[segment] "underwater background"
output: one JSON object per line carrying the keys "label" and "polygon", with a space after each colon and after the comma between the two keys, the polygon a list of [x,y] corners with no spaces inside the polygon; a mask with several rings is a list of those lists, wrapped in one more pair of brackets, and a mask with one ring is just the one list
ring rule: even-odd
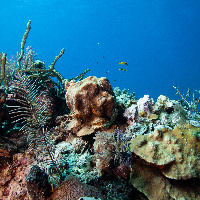
{"label": "underwater background", "polygon": [[[26,43],[26,47],[31,45],[38,55],[38,59],[46,63],[46,67],[51,64],[62,48],[66,49],[65,53],[56,65],[56,69],[61,72],[65,78],[70,78],[78,75],[87,68],[92,69],[87,75],[94,75],[98,77],[107,77],[113,88],[117,86],[121,89],[127,88],[131,92],[135,92],[138,99],[147,94],[156,101],[157,97],[161,94],[168,96],[171,99],[180,99],[180,96],[175,96],[176,91],[172,86],[178,86],[182,94],[186,94],[188,87],[194,92],[199,89],[200,75],[200,1],[196,0],[176,0],[172,1],[166,0],[159,1],[151,0],[97,0],[93,1],[83,0],[12,0],[6,1],[0,0],[1,5],[0,20],[0,50],[7,53],[8,58],[20,50],[20,45],[28,20],[32,20],[32,28]],[[129,66],[121,66],[117,64],[121,62],[127,62]],[[128,71],[119,70],[121,67]]]}
{"label": "underwater background", "polygon": [[200,2],[192,0],[188,1],[146,1],[142,0],[122,1],[96,1],[56,0],[48,1],[44,0],[0,1],[0,141],[0,200],[57,200],[134,200],[145,200],[176,199],[195,200],[200,198],[200,89],[199,84],[200,56],[200,27],[199,20]]}

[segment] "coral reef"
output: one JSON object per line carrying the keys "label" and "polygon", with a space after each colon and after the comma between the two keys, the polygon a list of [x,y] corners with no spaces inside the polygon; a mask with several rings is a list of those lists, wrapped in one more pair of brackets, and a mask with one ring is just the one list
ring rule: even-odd
{"label": "coral reef", "polygon": [[94,76],[91,76],[81,81],[76,82],[72,81],[66,83],[66,101],[69,108],[72,113],[73,119],[68,125],[68,129],[72,129],[74,128],[73,132],[75,132],[78,136],[91,135],[94,131],[103,127],[110,121],[114,113],[115,107],[115,97],[110,84],[106,78],[98,78]]}
{"label": "coral reef", "polygon": [[145,95],[144,97],[138,100],[137,104],[132,105],[126,109],[123,115],[127,120],[128,125],[129,125],[126,130],[126,133],[136,136],[143,134],[150,134],[157,127],[163,127],[171,129],[177,126],[183,125],[184,124],[188,122],[189,123],[188,119],[187,114],[183,107],[178,101],[174,100],[169,100],[169,98],[163,95],[159,96],[156,103],[151,99],[150,99],[149,95]]}
{"label": "coral reef", "polygon": [[129,125],[136,125],[138,121],[139,122],[140,122],[144,119],[142,118],[147,118],[152,119],[152,112],[154,107],[154,103],[153,99],[150,99],[149,95],[144,95],[144,97],[139,99],[136,103],[127,108],[124,113],[124,117],[126,117]]}
{"label": "coral reef", "polygon": [[5,105],[4,107],[6,100],[6,93],[5,95],[4,90],[0,89],[0,124],[2,124],[7,118],[6,110],[5,109]]}
{"label": "coral reef", "polygon": [[[25,123],[25,126],[29,125],[34,126],[41,127],[41,125],[46,125],[47,121],[51,116],[53,112],[52,110],[53,108],[53,100],[50,96],[48,89],[42,91],[37,84],[39,84],[35,81],[34,83],[28,76],[25,75],[21,76],[18,72],[16,75],[16,80],[11,81],[7,90],[11,93],[7,98],[6,100],[9,101],[14,101],[20,104],[17,108],[15,105],[6,106],[14,109],[10,110],[10,114],[15,120],[20,121]],[[23,130],[26,127],[22,127]],[[9,104],[8,101],[7,104]]]}
{"label": "coral reef", "polygon": [[[186,105],[186,109],[189,111],[188,114],[189,116],[193,118],[194,117],[198,114],[197,113],[198,106],[200,102],[200,96],[199,98],[195,98],[195,96],[193,92],[193,97],[191,98],[190,90],[188,87],[187,95],[186,93],[185,97],[180,93],[179,88],[179,87],[172,86],[174,87],[175,90],[176,88],[177,93],[175,94],[179,94],[181,96],[182,100]],[[196,90],[195,90],[199,95],[200,93],[200,92]]]}
{"label": "coral reef", "polygon": [[160,95],[158,98],[154,108],[153,109],[155,114],[156,112],[159,116],[160,122],[158,123],[165,125],[167,124],[168,125],[172,127],[176,127],[174,126],[185,124],[187,120],[187,114],[180,102],[173,100],[169,100],[169,98],[163,95]]}

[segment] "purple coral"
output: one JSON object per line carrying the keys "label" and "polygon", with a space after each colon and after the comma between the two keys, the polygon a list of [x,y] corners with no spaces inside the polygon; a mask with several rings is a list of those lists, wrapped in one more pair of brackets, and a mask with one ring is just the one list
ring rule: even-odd
{"label": "purple coral", "polygon": [[136,124],[136,122],[138,118],[138,107],[137,105],[133,105],[131,106],[125,110],[124,115],[125,118],[127,118],[127,121],[129,125],[134,124]]}
{"label": "purple coral", "polygon": [[126,109],[124,113],[124,117],[127,118],[127,123],[130,125],[137,125],[135,124],[139,121],[139,117],[149,117],[149,115],[152,109],[152,106],[154,106],[154,102],[152,98],[150,99],[149,95],[144,95],[144,97],[139,99],[136,106],[135,104]]}
{"label": "purple coral", "polygon": [[144,115],[148,117],[151,111],[152,107],[154,104],[154,102],[152,98],[150,99],[149,95],[144,95],[144,97],[139,99],[137,103],[138,109],[138,111],[141,117],[142,116]]}

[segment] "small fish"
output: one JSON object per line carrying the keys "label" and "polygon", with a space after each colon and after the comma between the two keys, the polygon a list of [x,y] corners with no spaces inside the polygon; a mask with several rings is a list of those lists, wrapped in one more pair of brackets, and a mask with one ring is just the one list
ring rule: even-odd
{"label": "small fish", "polygon": [[109,72],[107,69],[105,73],[108,74]]}
{"label": "small fish", "polygon": [[121,62],[117,64],[122,65],[124,65],[128,66],[128,63],[126,62]]}
{"label": "small fish", "polygon": [[121,68],[118,70],[124,71],[128,71],[126,69]]}

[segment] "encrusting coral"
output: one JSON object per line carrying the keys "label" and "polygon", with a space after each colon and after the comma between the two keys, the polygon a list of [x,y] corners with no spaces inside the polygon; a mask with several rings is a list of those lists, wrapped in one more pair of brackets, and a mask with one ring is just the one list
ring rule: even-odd
{"label": "encrusting coral", "polygon": [[200,186],[199,182],[200,174],[200,162],[199,158],[200,152],[200,128],[194,126],[190,124],[187,124],[175,127],[172,131],[166,128],[155,129],[153,133],[146,135],[140,135],[133,139],[130,144],[130,150],[134,159],[130,176],[130,181],[134,187],[147,196],[149,200],[172,199],[200,199]]}
{"label": "encrusting coral", "polygon": [[151,165],[156,167],[160,169],[163,174],[168,178],[179,180],[181,179],[200,178],[200,162],[199,158],[200,152],[200,128],[195,127],[190,124],[184,125],[171,130],[165,129],[158,130],[157,128],[152,134],[146,135],[141,135],[137,137],[131,141],[130,150]]}
{"label": "encrusting coral", "polygon": [[152,166],[150,166],[138,160],[137,159],[134,163],[131,173],[131,176],[130,181],[134,187],[142,193],[146,195],[146,198],[141,198],[143,199],[156,200],[164,200],[168,199],[171,200],[178,199],[191,200],[195,200],[200,199],[200,186],[199,181],[198,179],[178,180],[169,179],[164,176],[160,171],[160,170]]}
{"label": "encrusting coral", "polygon": [[106,78],[98,78],[94,76],[91,76],[81,81],[76,82],[72,80],[66,84],[66,101],[69,108],[72,113],[73,119],[68,125],[68,129],[74,129],[73,131],[79,136],[89,135],[94,132],[94,131],[103,127],[110,122],[115,112],[115,97],[113,91],[109,82]]}

